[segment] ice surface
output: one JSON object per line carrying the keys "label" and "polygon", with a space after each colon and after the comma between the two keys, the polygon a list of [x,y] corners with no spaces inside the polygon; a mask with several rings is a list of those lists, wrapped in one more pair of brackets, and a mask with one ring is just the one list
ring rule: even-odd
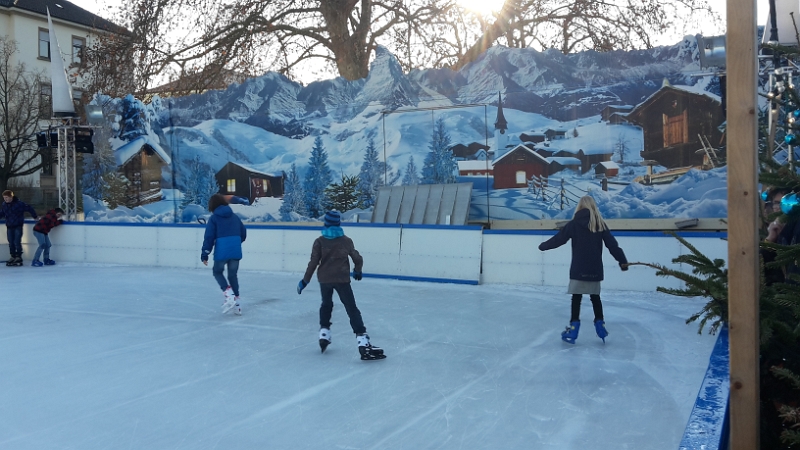
{"label": "ice surface", "polygon": [[0,449],[554,449],[677,449],[704,374],[715,337],[698,334],[696,324],[686,325],[684,319],[701,308],[704,300],[672,297],[651,292],[603,291],[608,335],[605,345],[593,332],[590,301],[583,300],[583,328],[575,346],[561,342],[560,333],[569,319],[569,297],[563,288],[498,285],[471,286],[370,279],[352,284],[373,343],[386,349],[387,360],[361,362],[343,307],[337,302],[334,310],[331,347],[322,355],[317,344],[319,289],[315,280],[299,297],[294,291],[301,274],[240,272],[243,316],[221,315],[222,298],[209,269],[196,270],[69,264],[48,267],[3,268],[0,274],[4,292],[0,304]]}

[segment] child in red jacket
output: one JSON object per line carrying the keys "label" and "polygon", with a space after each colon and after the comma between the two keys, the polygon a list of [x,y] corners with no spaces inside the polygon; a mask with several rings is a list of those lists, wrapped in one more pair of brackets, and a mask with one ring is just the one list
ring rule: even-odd
{"label": "child in red jacket", "polygon": [[[35,267],[40,267],[44,265],[53,265],[56,263],[49,258],[49,254],[51,243],[49,236],[49,232],[55,227],[63,223],[62,218],[64,211],[60,208],[56,208],[49,211],[38,221],[34,227],[34,234],[39,245],[36,251],[31,265]],[[44,255],[44,263],[38,260],[43,251]]]}

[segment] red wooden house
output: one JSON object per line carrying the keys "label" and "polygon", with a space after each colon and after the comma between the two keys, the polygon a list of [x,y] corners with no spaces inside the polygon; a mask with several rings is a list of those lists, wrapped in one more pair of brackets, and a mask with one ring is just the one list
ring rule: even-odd
{"label": "red wooden house", "polygon": [[524,145],[518,145],[518,146],[494,160],[493,164],[494,180],[494,189],[520,188],[527,187],[527,181],[534,176],[547,176],[549,169],[549,162],[535,151]]}

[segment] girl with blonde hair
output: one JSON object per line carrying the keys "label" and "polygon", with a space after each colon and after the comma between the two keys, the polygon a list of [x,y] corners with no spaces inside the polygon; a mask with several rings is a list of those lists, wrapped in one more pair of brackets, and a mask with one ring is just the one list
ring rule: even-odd
{"label": "girl with blonde hair", "polygon": [[580,307],[583,294],[589,294],[593,307],[595,331],[604,342],[608,334],[605,325],[600,294],[601,282],[604,276],[603,271],[602,252],[604,244],[624,272],[628,269],[626,256],[604,222],[594,199],[587,195],[579,200],[572,218],[556,235],[539,245],[541,251],[553,249],[572,241],[572,255],[568,293],[572,295],[570,324],[562,334],[562,340],[574,345],[580,329]]}

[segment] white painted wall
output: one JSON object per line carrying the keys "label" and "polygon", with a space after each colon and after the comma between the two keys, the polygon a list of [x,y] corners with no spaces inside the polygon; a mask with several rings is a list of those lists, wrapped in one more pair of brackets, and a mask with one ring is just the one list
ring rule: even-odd
{"label": "white painted wall", "polygon": [[[352,238],[365,261],[364,274],[371,276],[465,283],[499,283],[565,286],[569,283],[570,245],[545,252],[538,251],[538,245],[554,233],[525,231],[485,232],[478,227],[367,225],[344,225],[345,233]],[[209,269],[202,265],[200,258],[204,227],[199,225],[164,225],[67,223],[51,231],[51,258],[60,262],[118,264]],[[319,227],[249,225],[240,269],[302,273],[307,267],[313,242],[320,234]],[[689,271],[689,267],[678,267],[670,261],[687,250],[675,239],[660,232],[617,233],[617,239],[631,262],[656,263]],[[676,279],[656,277],[654,269],[638,266],[622,272],[613,258],[606,251],[604,289],[654,291],[658,286],[678,288],[682,286]],[[727,244],[721,233],[699,233],[697,237],[685,237],[689,242],[710,257],[727,260]],[[26,222],[23,240],[23,257],[28,266],[37,246],[32,229],[34,223]],[[0,236],[0,260],[5,261],[9,256],[6,236],[3,232]],[[58,270],[44,267],[36,270]]]}

